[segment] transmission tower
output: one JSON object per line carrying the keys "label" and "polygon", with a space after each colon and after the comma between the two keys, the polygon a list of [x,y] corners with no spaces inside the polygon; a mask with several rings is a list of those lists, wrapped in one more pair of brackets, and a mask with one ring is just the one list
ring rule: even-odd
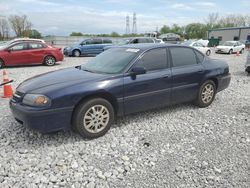
{"label": "transmission tower", "polygon": [[133,34],[137,34],[137,22],[136,24],[137,21],[136,14],[134,11],[133,18],[133,25],[132,32]]}
{"label": "transmission tower", "polygon": [[129,16],[126,16],[126,34],[130,34],[130,29]]}

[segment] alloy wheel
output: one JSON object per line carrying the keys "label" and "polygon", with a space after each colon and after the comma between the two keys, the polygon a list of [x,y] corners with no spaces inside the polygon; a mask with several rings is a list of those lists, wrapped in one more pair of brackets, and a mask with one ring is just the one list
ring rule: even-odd
{"label": "alloy wheel", "polygon": [[207,86],[206,84],[202,90],[201,94],[201,98],[203,102],[203,103],[207,104],[211,102],[211,99],[212,101],[215,93],[214,86],[211,84],[207,84]]}
{"label": "alloy wheel", "polygon": [[110,115],[109,111],[105,106],[101,105],[95,105],[93,106],[87,110],[84,116],[83,121],[83,125],[86,130],[91,133],[98,133],[102,131],[108,125],[110,117]]}

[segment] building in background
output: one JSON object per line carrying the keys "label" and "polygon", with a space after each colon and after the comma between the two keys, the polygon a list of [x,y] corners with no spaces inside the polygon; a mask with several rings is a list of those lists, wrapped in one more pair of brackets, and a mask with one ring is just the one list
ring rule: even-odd
{"label": "building in background", "polygon": [[230,28],[221,28],[208,30],[208,37],[209,41],[216,40],[217,40],[221,43],[225,42],[226,41],[241,41],[245,43],[249,43],[250,41],[250,27],[232,27]]}

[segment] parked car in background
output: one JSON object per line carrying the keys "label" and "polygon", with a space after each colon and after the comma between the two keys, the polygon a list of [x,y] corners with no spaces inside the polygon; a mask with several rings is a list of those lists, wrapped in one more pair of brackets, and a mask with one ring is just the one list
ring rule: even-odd
{"label": "parked car in background", "polygon": [[221,45],[217,46],[215,50],[215,53],[225,53],[230,54],[239,52],[239,53],[243,54],[245,49],[245,44],[240,43],[242,42],[236,41],[227,41]]}
{"label": "parked car in background", "polygon": [[37,76],[27,80],[22,83],[17,87],[16,92],[10,103],[10,107],[15,118],[19,122],[45,133],[61,130],[66,130],[72,128],[80,133],[83,137],[94,138],[104,135],[110,128],[116,116],[121,116],[137,112],[179,103],[194,101],[195,104],[200,107],[208,107],[213,101],[216,94],[229,86],[230,78],[229,68],[226,62],[219,60],[213,60],[207,57],[197,50],[186,46],[159,44],[139,44],[135,45],[128,45],[122,46],[108,50],[80,66],[60,70]]}
{"label": "parked car in background", "polygon": [[120,40],[118,40],[115,44],[110,46],[106,46],[104,49],[104,51],[109,49],[112,48],[124,45],[133,44],[149,43],[158,43],[161,41],[156,41],[156,39],[151,37],[133,37],[131,38],[124,38]]}
{"label": "parked car in background", "polygon": [[247,61],[246,60],[245,71],[247,71],[250,75],[250,52],[248,52]]}
{"label": "parked car in background", "polygon": [[51,47],[44,43],[39,41],[21,41],[23,42],[18,41],[9,45],[0,47],[0,68],[4,67],[5,66],[26,65],[37,64],[44,64],[49,66],[53,66],[58,61],[62,61],[64,57],[60,48]]}
{"label": "parked car in background", "polygon": [[8,46],[14,43],[18,42],[31,41],[36,42],[40,42],[45,43],[45,41],[41,39],[26,38],[18,38],[8,41],[5,42],[0,44],[0,46]]}
{"label": "parked car in background", "polygon": [[186,41],[183,43],[181,44],[195,48],[208,56],[211,54],[211,50],[210,48],[205,46],[199,42],[197,41],[193,41],[189,40],[191,41]]}
{"label": "parked car in background", "polygon": [[102,52],[103,52],[104,47],[107,46],[112,45],[112,40],[110,39],[95,38],[91,39],[85,39],[70,46],[69,47],[65,47],[63,51],[65,56],[71,56],[78,57],[82,55],[96,55]]}

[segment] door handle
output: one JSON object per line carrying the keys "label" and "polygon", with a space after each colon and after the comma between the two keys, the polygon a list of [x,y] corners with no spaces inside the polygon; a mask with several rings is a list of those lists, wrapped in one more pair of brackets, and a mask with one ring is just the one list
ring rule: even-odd
{"label": "door handle", "polygon": [[203,73],[205,71],[203,70],[199,70],[198,73]]}
{"label": "door handle", "polygon": [[167,75],[163,75],[162,78],[165,79],[169,78],[171,76]]}

